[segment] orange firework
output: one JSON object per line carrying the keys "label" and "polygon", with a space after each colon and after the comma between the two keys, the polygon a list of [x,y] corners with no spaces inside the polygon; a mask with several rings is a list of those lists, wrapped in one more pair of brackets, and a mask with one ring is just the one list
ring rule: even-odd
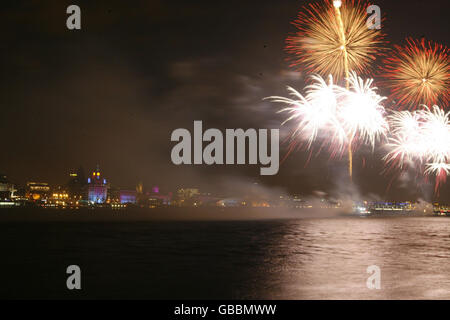
{"label": "orange firework", "polygon": [[398,100],[400,108],[414,109],[421,104],[432,105],[436,104],[446,108],[449,100],[449,84],[450,66],[448,58],[448,48],[444,46],[431,41],[420,40],[414,40],[408,37],[406,46],[394,45],[395,49],[390,57],[385,60],[385,71],[384,75],[386,79],[385,83],[391,88],[392,97]]}
{"label": "orange firework", "polygon": [[[367,28],[367,10],[368,4],[358,0],[339,1],[338,6],[336,2],[326,1],[307,5],[299,12],[297,20],[292,23],[298,28],[296,34],[288,37],[286,49],[293,57],[292,66],[302,66],[310,71],[326,77],[331,74],[335,79],[342,79],[348,76],[348,71],[354,70],[359,74],[367,74],[371,64],[384,48],[384,36],[380,30]],[[335,13],[338,7],[338,14]]]}

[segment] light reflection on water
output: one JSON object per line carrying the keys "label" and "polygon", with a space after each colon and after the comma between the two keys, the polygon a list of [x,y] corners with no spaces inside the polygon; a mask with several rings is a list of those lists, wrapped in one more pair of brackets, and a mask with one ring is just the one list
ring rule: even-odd
{"label": "light reflection on water", "polygon": [[[281,260],[279,265],[268,271],[269,282],[276,283],[277,290],[266,296],[271,298],[298,299],[450,299],[450,237],[449,220],[437,218],[398,218],[372,219],[345,219],[297,221],[288,226],[282,240],[273,248],[273,252],[277,251],[284,252],[285,258]],[[381,270],[381,290],[369,290],[366,286],[366,280],[371,275],[365,272],[369,265],[378,265]]]}
{"label": "light reflection on water", "polygon": [[[218,299],[450,299],[450,220],[446,218],[334,218],[327,219],[203,222],[138,222],[96,223],[53,222],[0,224],[0,247],[3,257],[0,270],[5,277],[0,290],[0,297],[17,298],[74,298],[65,288],[65,268],[70,264],[78,264],[82,269],[84,287],[78,298]],[[370,290],[366,288],[367,268],[370,264],[381,267],[381,290]]]}

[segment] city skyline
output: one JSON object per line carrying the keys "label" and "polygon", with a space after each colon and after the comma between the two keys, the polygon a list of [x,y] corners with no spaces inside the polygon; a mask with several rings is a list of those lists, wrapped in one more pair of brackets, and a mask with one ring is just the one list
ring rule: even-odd
{"label": "city skyline", "polygon": [[[387,196],[383,197],[373,194],[364,195],[356,193],[348,193],[348,190],[344,190],[340,193],[333,192],[327,193],[319,190],[315,190],[309,193],[288,192],[282,188],[271,188],[253,180],[241,180],[234,185],[232,184],[213,189],[210,189],[186,182],[180,182],[175,186],[171,188],[159,183],[144,183],[141,179],[132,185],[124,185],[119,182],[110,180],[107,175],[100,169],[100,165],[96,165],[94,169],[85,171],[83,166],[79,166],[76,170],[68,170],[64,179],[56,183],[51,182],[45,179],[28,179],[23,183],[17,183],[1,172],[2,182],[10,184],[16,193],[21,190],[23,192],[28,189],[28,184],[44,184],[48,186],[49,195],[56,190],[62,190],[67,193],[70,198],[74,196],[71,190],[74,182],[86,187],[95,182],[96,177],[101,178],[102,184],[106,186],[104,199],[98,203],[106,203],[106,194],[110,189],[128,191],[145,194],[157,194],[161,192],[165,194],[177,194],[180,190],[187,189],[192,189],[222,198],[231,197],[253,197],[258,194],[261,199],[272,200],[282,197],[301,197],[313,201],[324,199],[329,199],[333,201],[337,201],[348,200],[349,195],[356,203],[363,200],[374,201],[388,201],[400,202],[404,201],[419,202],[427,201],[421,197],[413,198],[398,198]],[[442,199],[433,199],[429,201],[443,204],[449,204],[445,197]],[[91,197],[85,193],[90,202],[98,202],[95,200],[91,201]],[[92,177],[90,173],[92,170]]]}

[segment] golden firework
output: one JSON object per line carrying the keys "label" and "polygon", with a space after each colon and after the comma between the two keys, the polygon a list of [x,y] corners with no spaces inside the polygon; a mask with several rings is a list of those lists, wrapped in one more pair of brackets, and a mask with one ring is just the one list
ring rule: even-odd
{"label": "golden firework", "polygon": [[447,107],[449,99],[449,86],[450,64],[448,58],[448,48],[442,45],[423,39],[419,41],[408,38],[404,47],[396,45],[393,53],[385,62],[385,73],[386,83],[391,89],[393,98],[397,99],[399,106],[404,108],[413,109],[422,104],[430,105],[436,104]]}
{"label": "golden firework", "polygon": [[305,7],[299,12],[298,19],[292,23],[298,28],[296,34],[287,38],[286,50],[294,56],[292,66],[303,66],[310,71],[326,77],[330,74],[338,80],[348,76],[348,71],[352,70],[360,74],[367,74],[371,64],[384,49],[384,36],[380,30],[368,28],[366,23],[367,19],[366,7],[369,5],[358,0],[340,1],[338,7],[329,0],[323,2],[311,4]]}

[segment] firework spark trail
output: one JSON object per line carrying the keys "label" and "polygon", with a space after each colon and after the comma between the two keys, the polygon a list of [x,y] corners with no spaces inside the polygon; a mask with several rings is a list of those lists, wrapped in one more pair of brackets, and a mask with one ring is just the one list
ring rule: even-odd
{"label": "firework spark trail", "polygon": [[400,107],[407,107],[407,109],[414,109],[414,107],[423,104],[429,105],[440,104],[447,107],[450,96],[449,88],[450,84],[450,63],[448,59],[448,48],[434,42],[422,40],[415,40],[408,38],[405,46],[396,45],[392,53],[384,62],[384,72],[385,84],[391,88],[392,92],[392,97],[398,100]]}
{"label": "firework spark trail", "polygon": [[377,56],[383,52],[385,48],[384,34],[379,30],[367,28],[366,23],[367,16],[366,9],[368,4],[360,0],[334,1],[326,0],[320,3],[313,3],[306,6],[299,12],[298,19],[293,23],[298,29],[296,34],[288,37],[286,41],[286,49],[292,56],[292,66],[301,66],[312,72],[325,76],[332,74],[334,78],[342,80],[348,76],[348,70],[353,70],[361,74],[367,74],[370,66]]}
{"label": "firework spark trail", "polygon": [[[348,82],[349,74],[348,52],[347,48],[345,30],[340,9],[342,2],[341,0],[334,0],[333,3],[335,10],[339,26],[339,32],[341,41],[341,45],[340,49],[343,51],[344,55],[343,59],[345,76],[347,80],[346,83],[346,89],[349,90],[349,80]],[[348,145],[348,169],[350,180],[352,180],[353,174],[353,159],[352,142],[353,138],[350,137]]]}
{"label": "firework spark trail", "polygon": [[[385,98],[380,96],[376,93],[377,88],[372,86],[372,80],[363,81],[353,71],[349,79],[350,89],[348,90],[333,83],[333,78],[330,74],[328,84],[324,79],[317,75],[312,76],[314,83],[306,87],[306,95],[304,96],[294,89],[288,87],[291,98],[276,96],[265,98],[275,102],[281,103],[285,105],[279,112],[284,112],[289,114],[284,123],[295,120],[296,124],[291,136],[292,141],[306,141],[306,149],[311,150],[313,143],[320,138],[322,142],[321,148],[328,144],[331,156],[338,156],[350,145],[350,141],[355,141],[355,146],[366,144],[374,148],[375,143],[383,137],[385,137],[388,130],[388,124],[384,117],[385,110],[381,103]],[[323,135],[327,138],[322,139]]]}
{"label": "firework spark trail", "polygon": [[[334,0],[333,5],[335,9],[336,15],[338,21],[339,29],[339,35],[341,40],[341,44],[340,48],[343,52],[344,56],[343,57],[344,71],[346,79],[347,78],[349,78],[349,69],[348,56],[348,52],[346,40],[345,30],[340,9],[342,2],[341,0]],[[349,84],[347,80],[346,83],[346,88],[349,89]]]}
{"label": "firework spark trail", "polygon": [[401,169],[408,164],[414,164],[420,168],[427,175],[434,174],[436,177],[435,192],[437,192],[440,184],[444,183],[450,171],[450,112],[446,113],[436,105],[430,110],[426,105],[423,110],[409,111],[398,111],[393,113],[389,120],[392,129],[391,136],[386,146],[389,151],[384,158],[387,164],[391,163]]}

